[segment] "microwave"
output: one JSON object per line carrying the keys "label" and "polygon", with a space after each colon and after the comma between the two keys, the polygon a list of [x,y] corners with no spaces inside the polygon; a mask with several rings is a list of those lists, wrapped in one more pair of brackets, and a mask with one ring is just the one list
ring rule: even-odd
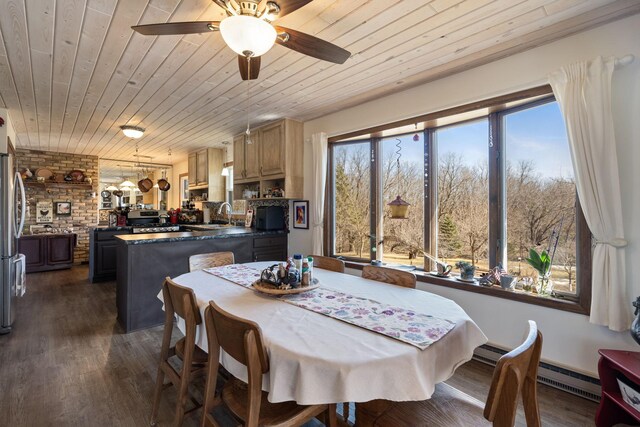
{"label": "microwave", "polygon": [[258,206],[256,209],[256,217],[255,226],[257,230],[273,231],[274,230],[285,230],[285,215],[284,208],[280,206]]}

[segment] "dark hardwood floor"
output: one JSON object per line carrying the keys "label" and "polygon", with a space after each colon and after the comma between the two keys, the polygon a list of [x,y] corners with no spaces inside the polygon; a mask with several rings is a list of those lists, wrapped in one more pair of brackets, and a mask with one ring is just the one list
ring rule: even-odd
{"label": "dark hardwood floor", "polygon": [[[88,268],[84,266],[62,271],[37,273],[27,275],[27,294],[16,303],[17,317],[12,333],[0,337],[0,424],[8,426],[147,426],[162,334],[162,326],[124,335],[116,320],[115,283],[88,284]],[[592,426],[597,404],[545,386],[540,386],[539,393],[543,426]],[[449,383],[480,400],[485,400],[492,371],[491,367],[472,361],[460,368]],[[169,389],[164,392],[159,417],[160,425],[169,426],[174,414],[175,390]],[[186,420],[184,426],[198,426],[200,411]],[[521,415],[517,425],[525,425]]]}

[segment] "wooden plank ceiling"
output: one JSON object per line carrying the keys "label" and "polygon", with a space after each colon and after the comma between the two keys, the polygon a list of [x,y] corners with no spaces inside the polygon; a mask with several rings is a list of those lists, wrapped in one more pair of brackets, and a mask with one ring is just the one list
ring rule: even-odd
{"label": "wooden plank ceiling", "polygon": [[[146,128],[145,136],[138,141],[140,153],[160,162],[185,158],[187,152],[203,146],[218,146],[246,128],[247,83],[239,78],[236,55],[224,44],[219,34],[148,37],[133,32],[129,26],[148,23],[223,19],[222,10],[209,0],[3,0],[0,15],[0,107],[7,107],[18,134],[18,147],[85,154],[117,159],[131,159],[136,145],[120,132],[119,125],[130,124]],[[251,85],[250,114],[253,125],[284,117],[310,119],[524,50],[594,26],[640,12],[639,0],[317,0],[276,22],[332,42],[352,52],[351,58],[341,66],[310,58],[277,45],[263,57],[260,78]],[[170,147],[174,156],[167,156]]]}

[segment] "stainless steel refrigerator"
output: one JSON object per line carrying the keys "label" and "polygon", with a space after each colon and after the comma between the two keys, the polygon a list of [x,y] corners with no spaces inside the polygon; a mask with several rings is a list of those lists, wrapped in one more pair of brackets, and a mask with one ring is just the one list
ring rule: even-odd
{"label": "stainless steel refrigerator", "polygon": [[0,141],[0,270],[0,334],[9,333],[15,318],[15,299],[24,293],[25,285],[24,280],[24,257],[18,253],[18,241],[24,228],[26,200],[24,186],[16,164],[15,151],[8,137],[3,137]]}

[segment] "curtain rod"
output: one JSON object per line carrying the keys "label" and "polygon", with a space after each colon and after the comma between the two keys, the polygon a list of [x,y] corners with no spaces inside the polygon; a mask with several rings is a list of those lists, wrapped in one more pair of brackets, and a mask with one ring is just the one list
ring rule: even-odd
{"label": "curtain rod", "polygon": [[620,58],[616,58],[615,63],[615,68],[618,69],[630,64],[634,61],[635,57],[631,53]]}

